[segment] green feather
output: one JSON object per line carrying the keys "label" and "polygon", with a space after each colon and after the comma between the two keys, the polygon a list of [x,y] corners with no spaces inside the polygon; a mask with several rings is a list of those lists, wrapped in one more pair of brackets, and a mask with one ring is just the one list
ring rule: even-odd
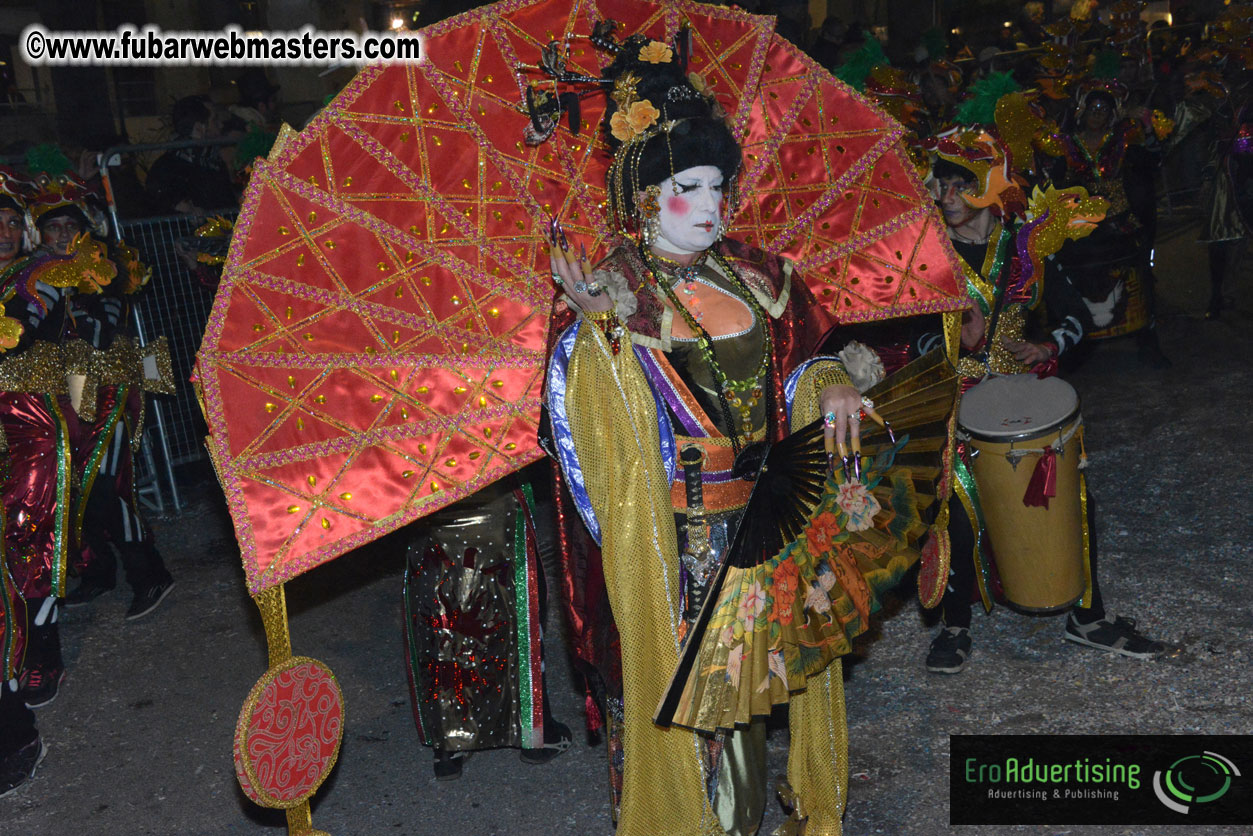
{"label": "green feather", "polygon": [[1121,66],[1121,59],[1118,51],[1107,49],[1097,53],[1091,72],[1092,78],[1112,79],[1118,76]]}
{"label": "green feather", "polygon": [[866,80],[873,68],[877,66],[890,64],[878,40],[867,32],[863,46],[849,56],[848,60],[834,70],[834,75],[859,92],[864,92]]}
{"label": "green feather", "polygon": [[958,121],[964,124],[974,124],[991,126],[995,124],[995,110],[997,102],[1005,95],[1020,91],[1020,87],[1009,72],[995,72],[969,86],[969,92],[973,95],[959,107],[957,114]]}
{"label": "green feather", "polygon": [[30,148],[26,153],[26,166],[30,174],[35,175],[44,173],[54,177],[70,171],[73,167],[71,162],[56,144],[48,143]]}
{"label": "green feather", "polygon": [[234,166],[237,171],[245,168],[259,157],[267,157],[277,138],[276,134],[267,132],[254,125],[251,130],[239,142],[234,160]]}
{"label": "green feather", "polygon": [[942,30],[937,27],[932,27],[923,34],[921,43],[927,53],[929,60],[938,60],[946,56],[947,52],[947,42]]}

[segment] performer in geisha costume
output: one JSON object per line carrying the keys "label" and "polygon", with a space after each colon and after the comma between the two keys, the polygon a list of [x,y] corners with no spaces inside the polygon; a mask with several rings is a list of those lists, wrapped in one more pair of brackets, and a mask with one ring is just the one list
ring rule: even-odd
{"label": "performer in geisha costume", "polygon": [[[47,750],[35,725],[35,717],[18,692],[18,681],[27,635],[27,615],[26,604],[11,573],[7,559],[0,559],[0,798],[33,777]],[[25,204],[30,186],[7,169],[0,168],[0,278],[6,287],[10,269],[22,257],[25,240]],[[0,316],[0,359],[9,349],[16,348],[22,325],[16,320]],[[8,471],[7,451],[0,451]],[[0,515],[8,509],[0,507]]]}
{"label": "performer in geisha costume", "polygon": [[[556,316],[546,395],[556,455],[582,521],[597,544],[603,573],[621,650],[621,703],[609,698],[611,716],[622,712],[609,749],[621,781],[617,822],[619,836],[756,833],[766,801],[765,726],[762,716],[717,738],[653,722],[679,658],[681,644],[707,572],[725,555],[753,487],[753,451],[823,417],[829,442],[858,439],[863,401],[837,358],[813,356],[835,324],[786,260],[722,237],[724,194],[733,194],[742,154],[716,103],[692,86],[669,46],[636,35],[619,46],[616,60],[602,72],[609,100],[602,128],[615,155],[607,175],[610,221],[623,237],[595,269],[554,220],[551,269],[566,301]],[[789,780],[795,795],[792,820],[780,833],[839,834],[847,789],[847,739],[840,664],[837,657],[791,690]],[[761,583],[725,607],[734,622],[715,628],[737,642],[743,629],[796,627],[788,601],[804,607],[807,591],[817,611],[877,609],[876,593],[895,583],[911,561],[895,553],[880,553],[839,579],[828,569],[788,574],[797,564],[775,566],[768,606]],[[698,512],[675,458],[688,446],[698,451],[703,525],[691,528]],[[716,679],[749,697],[749,659],[732,650]]]}
{"label": "performer in geisha costume", "polygon": [[129,333],[131,300],[148,282],[152,270],[139,262],[135,250],[121,243],[112,246],[111,259],[118,267],[118,277],[97,294],[75,294],[69,303],[74,337],[64,345],[66,373],[84,381],[80,399],[75,406],[77,425],[73,466],[75,488],[74,523],[78,544],[76,568],[81,582],[66,598],[66,607],[84,604],[115,587],[117,553],[134,596],[124,618],[135,621],[156,609],[175,585],[154,543],[152,533],[140,514],[134,486],[133,455],[142,436],[145,391],[172,392],[167,359],[145,374],[143,352]]}
{"label": "performer in geisha costume", "polygon": [[[1103,217],[1107,204],[1080,188],[1036,190],[1029,201],[1015,181],[1009,150],[994,136],[981,128],[958,129],[930,141],[936,156],[931,183],[956,251],[963,259],[972,306],[963,323],[959,367],[964,392],[988,376],[1032,372],[1042,376],[1056,374],[1058,358],[1075,348],[1091,324],[1084,303],[1069,279],[1049,258],[1067,241],[1085,237]],[[990,496],[982,497],[971,471],[971,450],[960,444],[955,493],[950,501],[951,571],[940,604],[943,627],[930,646],[925,666],[932,672],[954,674],[964,669],[971,651],[970,611],[976,588],[986,610],[992,609],[992,573],[983,524],[983,502],[1018,502],[1018,497]],[[1098,578],[1092,501],[1082,502],[1086,589],[1068,615],[1064,637],[1077,643],[1137,658],[1147,658],[1162,652],[1165,646],[1138,633],[1132,619],[1106,616]],[[1045,335],[1029,334],[1031,313],[1043,303],[1049,326]],[[926,352],[941,336],[937,333],[920,336],[916,351]]]}

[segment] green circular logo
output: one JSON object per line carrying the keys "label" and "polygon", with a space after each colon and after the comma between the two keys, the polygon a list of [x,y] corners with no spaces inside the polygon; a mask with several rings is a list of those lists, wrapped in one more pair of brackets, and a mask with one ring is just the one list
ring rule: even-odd
{"label": "green circular logo", "polygon": [[1231,760],[1215,753],[1206,751],[1201,755],[1191,755],[1178,759],[1165,771],[1155,771],[1153,781],[1154,790],[1160,802],[1170,809],[1183,814],[1189,813],[1192,805],[1211,803],[1223,797],[1230,789],[1233,777],[1241,777],[1241,773]]}

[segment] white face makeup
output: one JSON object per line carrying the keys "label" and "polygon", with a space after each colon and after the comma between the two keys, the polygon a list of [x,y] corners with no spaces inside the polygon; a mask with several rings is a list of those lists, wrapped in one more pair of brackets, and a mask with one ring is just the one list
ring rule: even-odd
{"label": "white face makeup", "polygon": [[716,166],[705,165],[692,167],[677,173],[660,184],[659,207],[659,223],[660,233],[654,244],[657,249],[679,255],[697,253],[706,250],[717,240],[720,229],[724,177]]}

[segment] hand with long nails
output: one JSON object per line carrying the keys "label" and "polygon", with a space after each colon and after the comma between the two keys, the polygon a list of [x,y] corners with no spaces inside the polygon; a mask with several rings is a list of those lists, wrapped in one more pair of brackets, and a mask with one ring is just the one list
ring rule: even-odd
{"label": "hand with long nails", "polygon": [[549,223],[550,262],[553,280],[572,305],[586,312],[604,312],[612,309],[613,303],[609,296],[591,280],[593,266],[588,258],[584,245],[580,244],[578,254],[575,253],[560,223],[555,217]]}
{"label": "hand with long nails", "polygon": [[[835,385],[824,388],[820,396],[820,404],[824,419],[824,442],[829,461],[833,464],[835,455],[838,450],[845,477],[850,478],[850,464],[849,449],[851,444],[854,466],[859,468],[861,447],[860,440],[860,412],[863,408],[861,396],[855,387],[844,385]],[[848,444],[844,443],[847,435]]]}

